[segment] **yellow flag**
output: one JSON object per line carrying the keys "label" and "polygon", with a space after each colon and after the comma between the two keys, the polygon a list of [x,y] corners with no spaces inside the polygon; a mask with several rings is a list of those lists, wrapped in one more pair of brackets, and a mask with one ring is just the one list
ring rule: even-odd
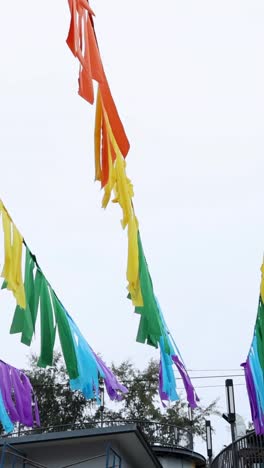
{"label": "yellow flag", "polygon": [[263,304],[264,302],[264,262],[261,267],[261,274],[262,272],[261,278],[260,293]]}
{"label": "yellow flag", "polygon": [[0,208],[2,215],[2,222],[4,233],[4,252],[5,250],[4,266],[1,275],[7,282],[7,288],[12,291],[19,306],[24,309],[26,308],[26,303],[24,287],[22,275],[22,254],[23,238],[16,227],[9,215],[2,202],[0,204]]}

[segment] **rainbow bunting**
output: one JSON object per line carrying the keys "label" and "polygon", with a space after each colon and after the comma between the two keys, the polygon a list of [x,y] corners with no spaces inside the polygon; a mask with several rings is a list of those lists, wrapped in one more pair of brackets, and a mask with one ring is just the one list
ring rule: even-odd
{"label": "rainbow bunting", "polygon": [[80,67],[79,76],[79,95],[90,103],[94,103],[93,79],[98,83],[96,107],[94,139],[95,155],[95,179],[101,182],[101,186],[104,191],[102,206],[106,208],[110,200],[119,204],[122,211],[122,227],[127,229],[128,239],[127,276],[129,296],[135,308],[135,312],[141,316],[136,341],[160,348],[160,393],[162,400],[177,400],[176,383],[172,369],[173,362],[183,379],[189,403],[192,407],[196,407],[198,399],[185,367],[171,338],[154,294],[152,282],[144,254],[139,231],[139,227],[132,200],[134,195],[133,186],[126,173],[126,163],[125,159],[129,150],[129,143],[110,90],[101,59],[94,27],[94,14],[87,0],[68,0],[71,17],[67,43],[74,56],[79,60]]}
{"label": "rainbow bunting", "polygon": [[[123,394],[127,393],[127,389],[119,383],[111,371],[93,351],[83,336],[75,323],[60,301],[41,269],[36,258],[32,253],[16,227],[1,200],[0,203],[0,212],[2,216],[4,231],[5,262],[2,275],[5,279],[1,289],[11,289],[16,298],[17,303],[10,331],[11,334],[21,333],[21,342],[30,347],[35,329],[38,311],[40,311],[41,348],[38,363],[40,367],[52,366],[55,340],[57,329],[67,371],[69,375],[71,388],[82,391],[85,397],[89,399],[96,398],[99,402],[99,379],[103,378],[109,397],[113,400],[120,400]],[[24,282],[22,276],[22,249],[25,245],[25,265]]]}
{"label": "rainbow bunting", "polygon": [[264,262],[261,267],[262,277],[261,282],[257,316],[253,337],[249,352],[245,363],[241,364],[244,369],[245,376],[253,423],[257,434],[264,434]]}

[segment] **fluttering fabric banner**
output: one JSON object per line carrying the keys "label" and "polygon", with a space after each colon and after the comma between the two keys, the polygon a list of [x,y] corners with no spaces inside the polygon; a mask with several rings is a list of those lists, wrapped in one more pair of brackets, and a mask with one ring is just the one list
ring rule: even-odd
{"label": "fluttering fabric banner", "polygon": [[162,400],[177,400],[176,382],[172,368],[173,362],[183,379],[189,404],[194,408],[197,404],[198,399],[186,369],[176,347],[172,343],[171,337],[154,294],[152,282],[145,257],[139,231],[139,227],[132,200],[134,195],[133,186],[126,173],[126,163],[125,159],[129,150],[129,143],[110,90],[100,55],[94,27],[94,14],[87,0],[68,0],[71,17],[67,43],[74,56],[78,59],[80,65],[79,78],[79,94],[92,105],[94,101],[93,79],[97,82],[98,86],[97,94],[94,139],[95,153],[95,179],[101,182],[101,186],[104,191],[102,206],[106,208],[110,200],[119,204],[122,211],[122,227],[127,229],[128,239],[127,276],[129,296],[135,308],[135,312],[141,316],[136,340],[141,343],[146,343],[160,349],[160,393]]}
{"label": "fluttering fabric banner", "polygon": [[[71,379],[70,383],[72,390],[80,390],[84,395],[88,399],[94,398],[94,393],[99,400],[99,394],[98,375],[104,379],[108,395],[109,395],[110,399],[118,401],[122,399],[122,394],[127,393],[127,388],[120,384],[114,375],[104,363],[100,357],[96,355],[86,341],[75,323],[68,313],[66,313],[67,318],[74,341],[74,346],[77,358],[78,368],[78,377],[75,379]],[[87,374],[91,376],[89,382],[87,378]]]}
{"label": "fluttering fabric banner", "polygon": [[252,419],[256,433],[259,434],[264,434],[264,262],[261,268],[262,275],[259,298],[257,316],[252,342],[250,348],[246,361],[240,365],[244,368],[244,370],[248,395],[250,404]]}
{"label": "fluttering fabric banner", "polygon": [[0,200],[0,210],[2,217],[2,222],[4,234],[4,252],[5,254],[3,271],[1,275],[5,280],[6,287],[13,292],[14,296],[16,299],[17,303],[21,308],[25,308],[26,304],[25,299],[25,294],[22,276],[21,262],[23,239],[21,235],[12,221],[2,202]]}
{"label": "fluttering fabric banner", "polygon": [[2,361],[0,361],[0,421],[5,431],[9,433],[13,431],[14,427],[14,423],[18,422],[23,425],[28,427],[32,427],[35,425],[40,425],[39,414],[37,401],[30,382],[27,376],[21,371],[9,365]]}
{"label": "fluttering fabric banner", "polygon": [[[40,367],[53,366],[53,355],[56,333],[58,331],[61,347],[72,389],[82,391],[85,397],[90,399],[95,398],[99,401],[99,379],[103,378],[109,397],[113,400],[120,400],[127,391],[126,387],[120,384],[111,371],[94,352],[85,339],[77,326],[57,296],[40,267],[35,256],[31,251],[15,225],[2,201],[0,201],[0,214],[2,218],[4,237],[4,249],[5,255],[4,266],[1,276],[5,279],[1,289],[7,288],[13,292],[17,303],[10,331],[11,334],[21,333],[21,342],[30,347],[34,335],[38,311],[40,311],[40,324],[41,338],[40,355],[38,361]],[[24,244],[25,250],[25,265],[24,282],[22,274],[22,248]]]}

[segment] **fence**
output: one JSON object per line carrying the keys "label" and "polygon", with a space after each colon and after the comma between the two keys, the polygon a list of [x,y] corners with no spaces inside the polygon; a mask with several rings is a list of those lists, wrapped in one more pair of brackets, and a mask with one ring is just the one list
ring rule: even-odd
{"label": "fence", "polygon": [[245,436],[235,441],[235,443],[231,444],[219,453],[214,459],[212,463],[212,468],[264,468],[264,436],[257,436],[253,430]]}

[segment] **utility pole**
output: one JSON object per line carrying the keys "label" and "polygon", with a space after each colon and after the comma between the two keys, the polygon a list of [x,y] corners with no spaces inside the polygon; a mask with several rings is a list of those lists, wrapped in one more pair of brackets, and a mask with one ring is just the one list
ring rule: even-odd
{"label": "utility pole", "polygon": [[210,420],[206,420],[206,441],[208,460],[209,464],[209,468],[211,468],[212,460],[212,453],[213,455],[212,446],[212,437],[211,424]]}
{"label": "utility pole", "polygon": [[194,447],[193,427],[193,411],[189,404],[188,406],[188,414],[190,425],[190,447],[192,451]]}
{"label": "utility pole", "polygon": [[234,393],[233,380],[228,378],[225,382],[226,392],[227,410],[227,414],[224,413],[222,416],[230,425],[231,430],[232,450],[233,464],[233,468],[239,468],[238,457],[238,456],[236,448],[236,435],[235,431],[236,427],[236,423],[235,402]]}
{"label": "utility pole", "polygon": [[99,383],[99,387],[100,403],[100,407],[99,409],[100,411],[101,427],[103,427],[104,413],[104,382],[102,378],[100,378]]}

